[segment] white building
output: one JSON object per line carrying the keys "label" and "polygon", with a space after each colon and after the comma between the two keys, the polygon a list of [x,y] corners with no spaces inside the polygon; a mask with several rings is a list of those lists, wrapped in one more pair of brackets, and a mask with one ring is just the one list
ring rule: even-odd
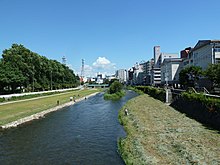
{"label": "white building", "polygon": [[139,64],[137,62],[133,68],[133,84],[136,85],[142,85],[144,81],[145,72],[144,71],[145,66],[144,66],[145,64],[143,63]]}
{"label": "white building", "polygon": [[190,51],[189,58],[189,65],[192,66],[200,66],[203,70],[207,69],[208,65],[211,64],[215,64],[220,62],[220,40],[199,40],[195,47]]}
{"label": "white building", "polygon": [[118,82],[125,83],[126,83],[127,79],[127,70],[123,69],[120,69],[116,71],[116,78],[120,81]]}
{"label": "white building", "polygon": [[160,50],[160,46],[155,46],[154,49],[154,66],[151,72],[151,85],[152,85],[156,86],[161,85],[161,66],[164,60],[167,59],[178,58],[178,54],[170,53],[161,53]]}
{"label": "white building", "polygon": [[165,59],[162,64],[161,67],[161,84],[165,84],[172,85],[179,84],[179,72],[181,71],[182,67],[182,63],[183,59],[177,58],[172,58],[168,59]]}

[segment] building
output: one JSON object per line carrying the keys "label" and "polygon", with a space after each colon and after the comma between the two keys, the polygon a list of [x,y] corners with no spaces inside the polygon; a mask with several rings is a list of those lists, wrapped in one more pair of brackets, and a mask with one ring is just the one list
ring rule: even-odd
{"label": "building", "polygon": [[192,66],[199,66],[204,70],[206,70],[209,64],[213,64],[220,63],[220,40],[199,40],[198,42],[192,50],[190,51],[189,56],[189,65]]}
{"label": "building", "polygon": [[154,50],[153,48],[154,52],[154,68],[159,68],[159,58],[161,53],[160,50],[160,46],[154,46]]}
{"label": "building", "polygon": [[155,86],[159,86],[161,83],[161,69],[159,68],[153,68],[151,72],[151,85]]}
{"label": "building", "polygon": [[184,50],[180,51],[180,58],[183,59],[183,60],[182,64],[183,68],[188,67],[190,63],[190,57],[189,59],[190,55],[190,51],[193,49],[190,47],[186,48]]}
{"label": "building", "polygon": [[120,69],[116,71],[116,77],[119,81],[121,83],[126,83],[127,81],[127,70],[123,69]]}
{"label": "building", "polygon": [[146,62],[146,85],[151,85],[152,79],[151,81],[152,78],[151,73],[154,67],[154,60],[152,57],[152,59]]}
{"label": "building", "polygon": [[159,76],[161,76],[160,69],[160,61],[159,59],[161,54],[160,50],[160,46],[154,46],[154,65],[152,70],[151,71],[151,85],[157,86],[160,85],[161,81],[161,77]]}
{"label": "building", "polygon": [[144,71],[144,68],[146,68],[146,66],[144,62],[140,63],[141,64],[136,63],[135,66],[132,68],[134,68],[133,77],[133,84],[136,85],[143,85],[144,83],[144,78],[146,74]]}
{"label": "building", "polygon": [[159,67],[160,69],[163,62],[165,59],[178,58],[178,54],[176,53],[161,53],[158,60]]}
{"label": "building", "polygon": [[154,49],[154,66],[152,70],[151,71],[151,85],[158,86],[162,85],[161,84],[161,66],[163,62],[165,59],[178,58],[178,54],[170,53],[161,53],[160,50],[160,46],[155,46]]}
{"label": "building", "polygon": [[182,63],[183,59],[179,58],[168,58],[170,59],[165,59],[162,64],[161,67],[161,84],[163,85],[168,84],[166,85],[171,85],[175,87],[177,87],[179,83],[179,72],[181,71],[182,67]]}
{"label": "building", "polygon": [[184,50],[180,51],[180,58],[185,59],[187,59],[189,55],[189,52],[193,49],[190,47],[185,48]]}

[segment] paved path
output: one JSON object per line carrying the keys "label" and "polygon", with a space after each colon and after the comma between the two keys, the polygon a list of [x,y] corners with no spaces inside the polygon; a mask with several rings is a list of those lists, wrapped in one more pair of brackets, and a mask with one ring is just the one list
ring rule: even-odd
{"label": "paved path", "polygon": [[[50,91],[34,92],[28,93],[16,94],[4,95],[0,95],[0,97],[9,98],[13,96],[18,96],[16,97],[21,96],[27,95],[40,94],[45,93],[58,92],[71,91],[79,89],[82,89],[80,88],[68,88],[70,89],[66,89],[54,90]],[[56,95],[62,95],[70,92],[64,92],[66,93],[61,93],[52,95],[44,96],[36,97],[28,99],[20,100],[12,101],[4,102],[0,103],[0,105],[11,104],[11,103],[22,102],[26,101],[39,99],[42,98],[50,97]]]}
{"label": "paved path", "polygon": [[82,87],[81,85],[80,87],[74,88],[63,89],[55,90],[46,91],[36,92],[21,93],[14,94],[2,95],[0,95],[0,98],[7,98],[5,99],[10,98],[14,96],[18,97],[19,96],[31,95],[38,94],[47,93],[56,92],[60,92],[74,90],[81,89]]}

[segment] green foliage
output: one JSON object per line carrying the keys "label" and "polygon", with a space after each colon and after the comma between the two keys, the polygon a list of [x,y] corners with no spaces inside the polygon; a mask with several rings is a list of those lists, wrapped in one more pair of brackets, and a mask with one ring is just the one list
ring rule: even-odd
{"label": "green foliage", "polygon": [[116,81],[115,81],[110,85],[109,92],[108,90],[109,94],[113,94],[121,91],[123,87],[123,86],[120,82]]}
{"label": "green foliage", "polygon": [[185,87],[195,87],[195,85],[196,81],[200,78],[199,77],[203,75],[203,73],[201,67],[195,66],[191,66],[186,68],[185,68],[180,71],[179,76],[179,80],[180,84],[184,86]]}
{"label": "green foliage", "polygon": [[26,91],[39,91],[43,90],[56,89],[64,87],[64,88],[69,87],[75,87],[79,85],[79,77],[75,75],[71,69],[55,60],[50,60],[43,56],[37,54],[24,47],[23,45],[13,44],[11,48],[4,50],[2,56],[3,57],[0,61],[0,92],[3,92],[4,88],[8,88],[12,94],[18,86],[26,89]]}
{"label": "green foliage", "polygon": [[140,95],[144,94],[144,92],[143,91],[136,88],[135,87],[127,86],[128,91],[129,90],[132,90]]}
{"label": "green foliage", "polygon": [[112,79],[109,81],[109,85],[110,87],[112,83],[119,80],[115,79]]}
{"label": "green foliage", "polygon": [[159,100],[161,101],[165,101],[165,98],[166,94],[164,90],[164,89],[152,87],[150,86],[136,86],[138,87],[134,87],[139,90],[140,90],[154,98]]}
{"label": "green foliage", "polygon": [[216,64],[213,64],[209,65],[206,71],[205,70],[205,75],[212,81],[214,86],[216,86],[220,87],[220,63]]}
{"label": "green foliage", "polygon": [[126,94],[124,93],[126,92],[122,91],[123,86],[120,82],[116,81],[114,81],[110,86],[106,93],[104,95],[104,99],[109,100],[118,100]]}
{"label": "green foliage", "polygon": [[115,101],[118,100],[125,95],[125,92],[123,91],[121,91],[113,94],[105,93],[104,95],[104,99],[107,100],[111,100]]}
{"label": "green foliage", "polygon": [[5,98],[0,98],[0,102],[4,102],[5,100]]}
{"label": "green foliage", "polygon": [[209,97],[203,94],[193,93],[192,93],[185,92],[181,93],[181,95],[184,99],[193,102],[191,101],[198,102],[205,105],[207,108],[207,110],[214,109],[216,110],[214,111],[219,111],[218,113],[220,113],[220,103],[220,99]]}

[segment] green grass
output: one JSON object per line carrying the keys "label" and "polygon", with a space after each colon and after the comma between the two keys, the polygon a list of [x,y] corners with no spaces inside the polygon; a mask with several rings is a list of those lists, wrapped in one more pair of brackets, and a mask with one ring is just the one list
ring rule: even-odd
{"label": "green grass", "polygon": [[[189,118],[161,102],[145,94],[136,97],[128,101],[120,111],[118,117],[121,124],[124,128],[127,134],[126,138],[120,138],[118,141],[118,150],[127,165],[159,164],[187,164],[187,162],[198,162],[198,164],[211,164],[217,160],[219,160],[220,151],[218,147],[220,144],[220,135],[217,131],[209,130],[196,121]],[[124,108],[128,109],[129,114],[127,117],[124,113]]]}
{"label": "green grass", "polygon": [[57,106],[57,100],[59,100],[60,104],[63,104],[69,102],[70,97],[72,97],[76,96],[76,99],[80,98],[93,93],[97,92],[99,90],[80,90],[76,91],[73,91],[60,94],[55,94],[51,96],[47,97],[40,98],[35,100],[30,100],[19,102],[2,105],[0,105],[0,125],[3,125],[17,120],[21,118],[26,117],[31,115],[48,109],[53,107]]}
{"label": "green grass", "polygon": [[125,91],[121,91],[113,94],[110,94],[106,92],[104,95],[104,99],[107,100],[111,100],[115,101],[118,100],[124,96],[125,96]]}

